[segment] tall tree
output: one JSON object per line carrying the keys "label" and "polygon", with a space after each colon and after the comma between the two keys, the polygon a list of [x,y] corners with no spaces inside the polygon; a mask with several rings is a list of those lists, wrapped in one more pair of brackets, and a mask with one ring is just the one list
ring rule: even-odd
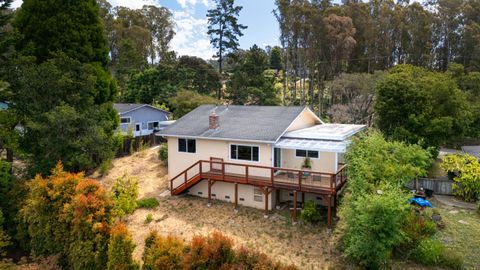
{"label": "tall tree", "polygon": [[25,130],[21,142],[21,147],[28,155],[32,172],[48,173],[58,160],[62,160],[67,168],[74,171],[92,169],[107,159],[112,158],[116,146],[113,133],[118,123],[118,116],[111,104],[116,94],[116,89],[107,67],[109,52],[101,20],[99,16],[99,7],[95,0],[82,0],[68,1],[50,0],[46,1],[34,0],[24,0],[15,22],[22,37],[18,43],[19,51],[26,56],[18,58],[9,65],[7,78],[13,93],[11,106]]}
{"label": "tall tree", "polygon": [[275,105],[279,103],[274,86],[274,76],[268,76],[265,72],[269,67],[269,61],[268,56],[264,50],[255,45],[254,44],[247,52],[244,58],[240,60],[240,64],[234,71],[231,79],[227,85],[227,89],[228,99],[235,104],[262,105]]}
{"label": "tall tree", "polygon": [[[234,0],[216,0],[216,7],[207,11],[208,25],[208,34],[211,38],[210,42],[217,50],[215,57],[218,58],[220,76],[222,73],[223,56],[229,52],[237,49],[239,45],[238,41],[238,37],[243,35],[242,31],[248,27],[238,23],[238,16],[243,7],[234,5]],[[220,98],[220,90],[217,93],[217,98]]]}

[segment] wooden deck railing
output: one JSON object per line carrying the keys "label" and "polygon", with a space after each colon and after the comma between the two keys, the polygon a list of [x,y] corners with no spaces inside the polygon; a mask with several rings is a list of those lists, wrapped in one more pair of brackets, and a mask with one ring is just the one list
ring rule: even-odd
{"label": "wooden deck railing", "polygon": [[172,194],[177,194],[182,192],[189,187],[189,184],[194,184],[202,179],[210,179],[216,181],[220,181],[277,188],[290,189],[307,192],[318,193],[335,194],[345,183],[347,179],[346,174],[346,165],[342,165],[336,173],[330,173],[296,169],[271,167],[249,164],[243,164],[210,160],[199,160],[170,180],[171,190]]}

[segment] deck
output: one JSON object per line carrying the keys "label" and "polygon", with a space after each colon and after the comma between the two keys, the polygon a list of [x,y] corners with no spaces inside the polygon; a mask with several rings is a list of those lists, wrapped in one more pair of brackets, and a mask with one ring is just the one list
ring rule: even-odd
{"label": "deck", "polygon": [[173,196],[181,193],[186,190],[200,180],[205,179],[264,187],[286,189],[319,194],[334,194],[344,185],[347,180],[345,172],[346,166],[342,165],[336,173],[330,173],[293,169],[233,163],[213,160],[200,160],[179,174],[175,177],[171,179],[171,191]]}

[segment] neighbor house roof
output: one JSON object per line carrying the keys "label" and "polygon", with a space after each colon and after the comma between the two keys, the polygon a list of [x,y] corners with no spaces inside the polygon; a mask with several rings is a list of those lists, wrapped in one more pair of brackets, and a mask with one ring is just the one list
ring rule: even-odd
{"label": "neighbor house roof", "polygon": [[148,104],[130,103],[114,103],[113,106],[116,111],[120,114],[123,114],[131,111],[136,110],[143,107],[149,107],[157,110],[162,111],[169,114],[169,112],[155,107]]}
{"label": "neighbor house roof", "polygon": [[[231,105],[227,106],[205,105],[201,105],[178,120],[173,124],[167,127],[158,134],[162,136],[185,137],[190,137],[212,139],[224,139],[244,141],[250,141],[275,142],[283,135],[290,125],[301,113],[306,108],[298,106],[251,106]],[[219,127],[215,129],[209,129],[209,117],[214,111],[219,117]]]}
{"label": "neighbor house roof", "polygon": [[463,146],[461,147],[463,151],[464,152],[477,158],[478,159],[480,159],[480,145],[478,146]]}

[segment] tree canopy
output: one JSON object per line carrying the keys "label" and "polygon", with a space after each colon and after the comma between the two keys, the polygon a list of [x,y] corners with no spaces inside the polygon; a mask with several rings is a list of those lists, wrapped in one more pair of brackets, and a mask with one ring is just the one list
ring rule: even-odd
{"label": "tree canopy", "polygon": [[472,121],[472,113],[464,93],[460,91],[455,81],[448,74],[430,71],[422,68],[409,65],[400,65],[391,69],[377,87],[377,98],[375,106],[378,127],[386,136],[411,143],[419,143],[425,146],[432,146],[437,147],[456,137],[461,137],[468,129]]}

